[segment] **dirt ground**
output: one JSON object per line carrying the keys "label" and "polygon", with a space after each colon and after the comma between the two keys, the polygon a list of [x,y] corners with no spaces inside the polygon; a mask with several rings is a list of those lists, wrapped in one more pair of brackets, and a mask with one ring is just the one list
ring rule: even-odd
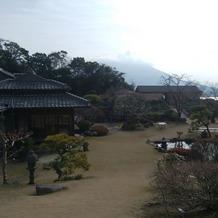
{"label": "dirt ground", "polygon": [[[66,190],[47,195],[39,196],[35,196],[35,185],[26,185],[28,181],[28,174],[27,170],[19,177],[12,180],[14,184],[6,185],[0,185],[0,217],[5,218],[58,218],[62,217],[66,218],[70,217],[83,218],[134,218],[142,217],[142,212],[140,209],[143,202],[149,199],[150,195],[150,189],[149,184],[151,180],[151,176],[156,162],[163,154],[154,149],[152,145],[146,143],[148,139],[152,140],[156,139],[177,137],[177,131],[182,131],[186,135],[188,128],[188,124],[169,124],[164,129],[159,129],[155,126],[144,130],[131,132],[121,132],[116,124],[108,126],[110,131],[108,136],[102,137],[93,137],[86,139],[89,143],[88,159],[91,164],[90,170],[84,173],[84,179],[76,181],[70,181],[58,183],[67,187]],[[35,180],[36,184],[51,183],[56,178],[56,174],[51,171],[48,172],[37,169]]]}

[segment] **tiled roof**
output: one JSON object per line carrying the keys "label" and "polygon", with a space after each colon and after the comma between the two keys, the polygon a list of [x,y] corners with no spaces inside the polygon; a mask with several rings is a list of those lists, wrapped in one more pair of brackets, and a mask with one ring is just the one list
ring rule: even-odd
{"label": "tiled roof", "polygon": [[43,108],[69,108],[82,107],[86,107],[90,106],[90,105],[89,101],[69,93],[64,93],[62,94],[41,94],[43,95],[37,94],[16,95],[0,95],[0,99],[1,103],[8,106],[8,108],[19,109]]}
{"label": "tiled roof", "polygon": [[0,81],[0,103],[3,105],[7,105],[7,108],[19,109],[48,108],[68,108],[85,107],[89,107],[90,105],[89,101],[80,97],[67,92],[69,88],[63,83],[53,80],[45,79],[37,75],[32,72],[29,72],[25,74],[21,74],[13,77],[13,74],[8,73],[0,70],[0,78],[2,74],[5,80]]}
{"label": "tiled roof", "polygon": [[196,87],[198,86],[137,86],[136,91],[136,92],[145,93],[159,93],[176,92],[184,92],[182,93],[187,92],[202,92]]}
{"label": "tiled roof", "polygon": [[1,68],[0,69],[0,81],[7,79],[14,79],[14,75],[5,70]]}
{"label": "tiled roof", "polygon": [[28,82],[22,81],[17,82],[16,80],[9,80],[9,79],[0,82],[0,90],[65,90],[68,88],[64,84],[56,82],[57,81],[48,80],[42,81],[44,82],[32,81]]}
{"label": "tiled roof", "polygon": [[[45,79],[32,73],[33,74],[29,73],[14,79],[12,78],[10,79],[8,78],[4,80],[0,81],[0,90],[66,90],[70,88],[66,86],[66,84],[53,80]],[[0,74],[1,76],[1,72]]]}

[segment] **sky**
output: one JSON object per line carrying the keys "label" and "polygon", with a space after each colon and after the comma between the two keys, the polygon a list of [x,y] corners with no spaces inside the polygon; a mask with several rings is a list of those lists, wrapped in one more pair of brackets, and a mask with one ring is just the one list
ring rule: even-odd
{"label": "sky", "polygon": [[[149,67],[170,74],[185,74],[191,76],[192,79],[201,82],[218,82],[218,30],[217,26],[218,18],[218,0],[80,0],[0,0],[0,38],[18,43],[22,47],[32,53],[39,52],[48,54],[62,50],[67,51],[70,57],[84,57],[86,61],[95,61],[107,63],[113,63],[116,68],[127,74],[128,80],[137,83],[146,83],[146,76],[153,73],[149,71]],[[140,66],[144,65],[146,70],[134,70],[128,66],[132,63],[135,67],[138,63]],[[126,67],[124,63],[128,63]]]}

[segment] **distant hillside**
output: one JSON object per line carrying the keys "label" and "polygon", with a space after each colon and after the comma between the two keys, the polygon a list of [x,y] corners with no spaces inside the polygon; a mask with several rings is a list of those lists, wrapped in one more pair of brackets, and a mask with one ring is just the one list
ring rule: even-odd
{"label": "distant hillside", "polygon": [[160,83],[160,79],[163,75],[167,76],[167,73],[165,73],[161,71],[156,69],[147,63],[146,62],[131,60],[120,60],[119,61],[113,60],[104,60],[104,63],[109,66],[114,67],[120,72],[126,73],[124,77],[129,84],[133,83],[137,86],[138,85],[159,85]]}

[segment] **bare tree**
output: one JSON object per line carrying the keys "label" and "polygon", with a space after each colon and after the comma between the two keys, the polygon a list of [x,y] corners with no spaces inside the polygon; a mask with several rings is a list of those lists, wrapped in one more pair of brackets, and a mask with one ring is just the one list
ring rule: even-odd
{"label": "bare tree", "polygon": [[[6,169],[8,157],[8,151],[12,149],[15,143],[16,142],[21,141],[29,137],[32,133],[28,133],[16,132],[6,133],[0,132],[0,139],[1,155],[1,160],[3,179],[3,184],[7,184],[8,182],[7,169]],[[16,153],[15,151],[14,155]]]}
{"label": "bare tree", "polygon": [[204,103],[205,104],[207,105],[212,114],[211,118],[211,122],[214,123],[215,123],[216,118],[218,114],[218,83],[215,83],[209,82],[204,85],[207,87],[204,93],[205,96]]}
{"label": "bare tree", "polygon": [[[167,212],[178,213],[183,212],[183,213],[188,213],[194,210],[197,211],[197,210],[206,209],[209,211],[213,210],[217,210],[218,193],[217,190],[218,186],[217,182],[218,176],[218,165],[213,161],[198,161],[200,160],[192,161],[186,161],[182,160],[180,156],[173,154],[168,153],[158,163],[157,168],[154,172],[154,179],[152,185],[156,199],[165,206]],[[185,218],[185,214],[183,214]]]}
{"label": "bare tree", "polygon": [[213,98],[214,100],[218,100],[218,82],[213,83],[215,82],[207,82],[206,86],[207,86],[208,91],[207,92],[207,96]]}
{"label": "bare tree", "polygon": [[196,86],[197,83],[191,80],[189,75],[184,74],[180,75],[174,74],[170,75],[161,77],[161,84],[168,88],[166,88],[166,100],[170,105],[174,107],[177,113],[179,118],[181,118],[182,113],[184,109],[185,103],[190,99],[195,99],[197,98],[199,94],[199,90],[193,88],[191,91],[190,88],[192,86]]}

